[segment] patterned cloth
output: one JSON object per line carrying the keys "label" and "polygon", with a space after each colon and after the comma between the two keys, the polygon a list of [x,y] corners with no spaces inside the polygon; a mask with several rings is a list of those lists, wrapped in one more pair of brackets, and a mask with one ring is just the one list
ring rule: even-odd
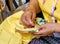
{"label": "patterned cloth", "polygon": [[60,44],[60,38],[56,38],[52,36],[50,37],[47,36],[45,37],[36,38],[32,39],[32,41],[28,44]]}

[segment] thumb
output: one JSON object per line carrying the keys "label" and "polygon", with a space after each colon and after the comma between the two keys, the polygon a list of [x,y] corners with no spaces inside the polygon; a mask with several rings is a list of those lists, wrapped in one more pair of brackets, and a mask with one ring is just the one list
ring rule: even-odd
{"label": "thumb", "polygon": [[36,25],[35,28],[40,29],[42,29],[46,26],[42,25]]}

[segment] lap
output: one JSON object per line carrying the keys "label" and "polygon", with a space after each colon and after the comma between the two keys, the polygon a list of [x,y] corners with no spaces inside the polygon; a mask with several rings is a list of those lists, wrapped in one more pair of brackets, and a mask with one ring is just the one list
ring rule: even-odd
{"label": "lap", "polygon": [[45,37],[36,38],[32,39],[32,41],[28,44],[59,44],[60,42],[60,38],[56,38],[52,36],[50,37],[47,36]]}

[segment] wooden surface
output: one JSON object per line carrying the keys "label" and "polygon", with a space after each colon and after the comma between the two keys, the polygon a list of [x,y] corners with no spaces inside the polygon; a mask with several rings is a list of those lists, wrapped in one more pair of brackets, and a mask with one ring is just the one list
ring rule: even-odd
{"label": "wooden surface", "polygon": [[3,21],[1,11],[0,9],[0,23]]}
{"label": "wooden surface", "polygon": [[[11,9],[11,12],[14,13],[15,9],[13,4],[13,0],[9,0],[9,4]],[[22,0],[19,0],[18,4],[19,2],[19,6],[23,5],[21,1]]]}
{"label": "wooden surface", "polygon": [[27,3],[23,5],[18,7],[14,12],[18,12],[19,11],[24,10],[28,7],[29,3]]}
{"label": "wooden surface", "polygon": [[13,0],[9,0],[9,4],[11,9],[12,14],[13,13],[15,9],[14,8],[13,4]]}
{"label": "wooden surface", "polygon": [[19,0],[19,6],[23,5],[21,1],[22,0]]}

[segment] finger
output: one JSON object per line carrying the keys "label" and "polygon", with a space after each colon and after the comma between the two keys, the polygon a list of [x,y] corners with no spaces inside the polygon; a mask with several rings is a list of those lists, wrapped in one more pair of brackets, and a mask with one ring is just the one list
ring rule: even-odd
{"label": "finger", "polygon": [[43,29],[38,32],[37,32],[33,34],[41,35],[46,33],[48,31],[45,29]]}
{"label": "finger", "polygon": [[21,18],[21,22],[25,25],[29,25],[29,23],[27,22],[25,17],[27,16],[22,16]]}
{"label": "finger", "polygon": [[35,22],[36,14],[34,12],[32,16],[32,21]]}
{"label": "finger", "polygon": [[42,36],[49,36],[47,35],[39,35]]}
{"label": "finger", "polygon": [[49,36],[47,35],[38,35],[41,36]]}
{"label": "finger", "polygon": [[43,25],[36,25],[35,28],[38,28],[40,30],[46,27]]}
{"label": "finger", "polygon": [[47,36],[49,35],[40,34],[36,35],[38,34],[33,34],[36,36]]}
{"label": "finger", "polygon": [[41,24],[39,28],[43,28],[42,29],[46,27],[44,23],[42,26]]}
{"label": "finger", "polygon": [[31,18],[31,16],[27,16],[26,21],[30,24],[28,25],[34,26],[33,22]]}

